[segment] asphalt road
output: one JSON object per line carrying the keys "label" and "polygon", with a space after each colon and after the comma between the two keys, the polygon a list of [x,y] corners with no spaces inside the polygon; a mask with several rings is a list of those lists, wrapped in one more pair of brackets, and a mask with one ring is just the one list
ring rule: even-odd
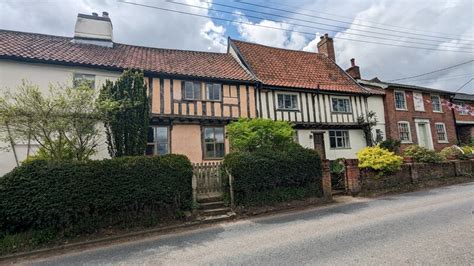
{"label": "asphalt road", "polygon": [[467,184],[374,199],[363,199],[339,205],[262,218],[220,224],[207,228],[173,234],[58,256],[39,260],[23,262],[24,264],[45,265],[179,265],[211,264],[216,265],[228,264],[247,265],[293,265],[298,264],[338,265],[423,264],[450,265],[474,265],[474,183]]}

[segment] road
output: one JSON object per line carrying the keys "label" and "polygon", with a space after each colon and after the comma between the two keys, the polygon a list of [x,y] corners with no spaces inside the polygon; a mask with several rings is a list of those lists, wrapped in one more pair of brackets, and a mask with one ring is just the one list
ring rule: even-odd
{"label": "road", "polygon": [[474,229],[473,225],[474,191],[474,183],[466,184],[373,199],[357,199],[349,203],[302,211],[220,224],[205,228],[151,238],[52,257],[22,262],[23,264],[44,265],[172,265],[232,264],[239,265],[293,265],[307,264],[330,265],[430,264],[443,265],[474,265]]}

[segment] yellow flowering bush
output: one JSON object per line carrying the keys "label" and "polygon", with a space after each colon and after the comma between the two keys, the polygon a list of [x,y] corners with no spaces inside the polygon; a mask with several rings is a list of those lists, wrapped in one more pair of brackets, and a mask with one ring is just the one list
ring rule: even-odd
{"label": "yellow flowering bush", "polygon": [[377,145],[373,147],[367,147],[358,152],[357,155],[359,162],[359,168],[369,168],[375,170],[381,174],[391,173],[399,170],[403,161],[403,158],[388,150],[384,149]]}

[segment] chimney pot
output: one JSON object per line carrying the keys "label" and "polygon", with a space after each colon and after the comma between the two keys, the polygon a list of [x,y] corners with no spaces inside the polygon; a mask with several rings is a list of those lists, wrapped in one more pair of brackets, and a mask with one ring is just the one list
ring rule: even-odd
{"label": "chimney pot", "polygon": [[105,11],[102,12],[102,17],[109,17],[109,13]]}
{"label": "chimney pot", "polygon": [[97,18],[98,14],[99,13],[94,12],[92,12],[92,16],[96,16]]}
{"label": "chimney pot", "polygon": [[329,58],[334,61],[335,61],[335,52],[334,48],[333,39],[329,37],[328,33],[325,33],[323,37],[322,35],[320,38],[320,40],[317,45],[318,49],[318,53],[320,53],[324,54]]}
{"label": "chimney pot", "polygon": [[351,66],[351,67],[346,70],[346,73],[350,75],[352,78],[357,79],[361,79],[360,68],[355,64],[355,60],[353,57],[351,60],[350,58]]}
{"label": "chimney pot", "polygon": [[353,58],[351,59],[350,60],[352,68],[353,67],[355,66],[355,59]]}

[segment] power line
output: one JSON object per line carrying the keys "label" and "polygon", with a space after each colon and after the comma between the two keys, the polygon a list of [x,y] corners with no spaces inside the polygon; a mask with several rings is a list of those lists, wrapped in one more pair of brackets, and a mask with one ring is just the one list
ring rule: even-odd
{"label": "power line", "polygon": [[[294,26],[305,27],[314,29],[318,30],[329,31],[334,31],[334,29],[323,28],[288,22],[276,20],[269,19],[264,17],[260,17],[251,15],[235,14],[237,13],[219,9],[211,8],[195,5],[179,2],[172,0],[167,0],[165,1],[173,4],[185,6],[212,11],[238,16],[251,18],[264,20],[281,23]],[[398,37],[397,39],[389,38],[381,38],[381,37],[362,34],[347,32],[339,32],[343,34],[359,36],[377,39],[408,43],[414,44],[431,46],[435,46],[435,47],[439,45],[438,41],[420,38],[410,38],[413,39],[418,39],[430,41],[438,43],[436,44],[426,43],[403,40],[398,38],[406,36],[403,36],[381,33],[370,31],[356,30],[354,31],[368,32],[383,35]],[[328,24],[315,22],[306,20],[296,19],[290,17],[277,15],[274,14],[251,10],[223,4],[213,3],[215,5],[227,7],[267,15],[281,17],[290,19],[294,20],[307,22],[315,24],[327,25],[345,30],[354,30]],[[473,51],[472,48],[468,48],[458,47],[457,45],[451,46],[452,45],[443,44],[443,48],[450,48],[461,49],[464,51]],[[465,46],[468,44],[460,44],[459,45]]]}
{"label": "power line", "polygon": [[414,78],[431,74],[447,70],[454,68],[474,62],[474,59],[472,59],[465,62],[460,63],[455,65],[440,69],[420,74],[413,76],[406,77],[389,80],[387,81],[396,81],[410,79]]}
{"label": "power line", "polygon": [[[364,22],[372,24],[385,26],[413,31],[420,32],[424,32],[436,34],[440,34],[444,36],[450,36],[458,38],[460,36],[449,33],[437,32],[433,31],[423,30],[414,29],[406,27],[399,26],[387,24],[369,20],[364,20],[358,19],[353,17],[343,16],[336,14],[328,13],[313,9],[309,9],[305,8],[305,10],[315,12],[318,14],[321,14],[329,16],[343,18],[351,20],[346,22],[348,23],[352,23],[353,21],[357,21]],[[285,4],[277,2],[271,1],[266,0],[267,3],[280,4],[278,5],[299,9],[300,7],[298,6]],[[474,36],[470,35],[466,37],[474,38]],[[233,0],[236,2],[241,2],[238,0]],[[370,26],[368,25],[360,25],[363,26]]]}
{"label": "power line", "polygon": [[[272,7],[265,5],[257,4],[239,0],[237,2],[248,5],[253,6],[264,8],[277,11],[300,15],[314,18],[327,20],[341,23],[359,26],[382,30],[395,32],[400,33],[409,34],[428,37],[434,38],[445,39],[451,40],[451,38],[442,37],[429,35],[425,34],[412,33],[405,31],[401,31],[383,28],[379,27],[363,25],[354,23],[349,23],[344,21],[328,18],[312,15],[307,14],[290,10]],[[469,41],[473,41],[472,39],[456,38],[459,40]]]}
{"label": "power line", "polygon": [[[193,13],[165,8],[143,4],[142,4],[120,0],[119,2],[121,3],[133,5],[155,9],[165,11],[198,17],[207,18],[228,22],[240,24],[244,24],[253,26],[258,27],[278,30],[288,32],[293,32],[300,33],[306,35],[312,36],[312,37],[316,36],[316,33],[312,32],[299,31],[295,30],[282,29],[282,28],[263,25],[256,25],[250,22],[238,21],[230,19],[226,19],[217,17]],[[462,53],[474,53],[472,52],[456,50],[440,49],[424,47],[420,47],[387,43],[379,42],[364,40],[353,39],[342,37],[334,37],[335,39],[351,41],[366,43],[384,45],[388,46],[399,47],[417,49],[439,51],[453,52]]]}
{"label": "power line", "polygon": [[474,80],[474,78],[471,78],[471,79],[458,88],[455,92],[457,92],[461,90],[463,88],[473,80]]}
{"label": "power line", "polygon": [[[408,82],[412,82],[427,81],[434,80],[436,81],[449,80],[462,78],[474,76],[474,73],[471,73],[469,74],[456,75],[450,76],[452,75],[447,75],[443,77],[435,78],[422,79],[418,79],[407,81]],[[447,78],[444,78],[445,77]]]}

